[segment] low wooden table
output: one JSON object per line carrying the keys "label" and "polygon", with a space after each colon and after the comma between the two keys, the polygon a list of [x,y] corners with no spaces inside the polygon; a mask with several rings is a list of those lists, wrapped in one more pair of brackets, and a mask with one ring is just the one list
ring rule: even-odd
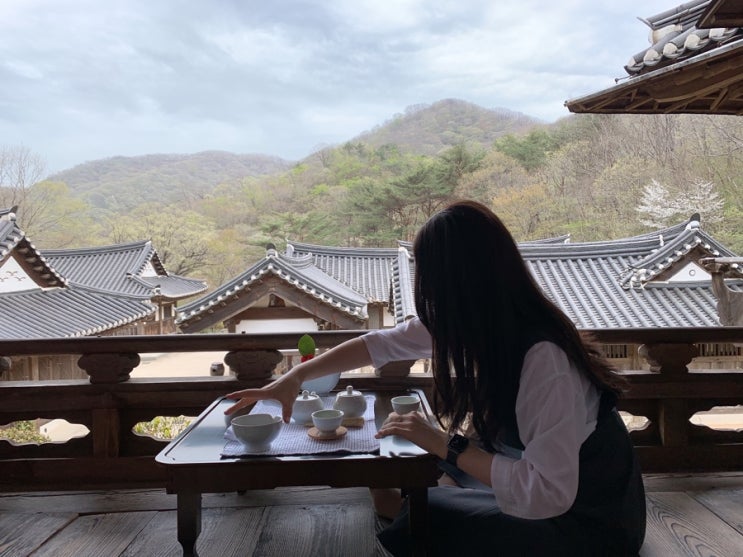
{"label": "low wooden table", "polygon": [[[178,540],[182,546],[184,556],[197,556],[195,545],[201,529],[201,494],[294,486],[318,485],[336,487],[402,488],[408,492],[410,526],[415,555],[425,555],[427,540],[427,488],[436,485],[439,474],[436,457],[424,453],[416,446],[401,438],[389,437],[380,440],[380,454],[331,455],[327,454],[273,457],[221,458],[221,453],[226,442],[223,436],[226,428],[223,411],[235,402],[221,398],[210,405],[184,432],[157,455],[156,462],[167,468],[167,492],[177,494],[177,520]],[[365,391],[375,397],[375,420],[378,428],[392,410],[390,398],[404,394],[417,394],[421,399],[423,412],[431,419],[432,415],[427,399],[420,389]]]}

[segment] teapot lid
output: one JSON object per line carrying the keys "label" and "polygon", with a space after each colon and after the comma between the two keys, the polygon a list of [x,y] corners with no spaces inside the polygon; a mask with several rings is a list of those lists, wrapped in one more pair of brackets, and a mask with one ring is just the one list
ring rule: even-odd
{"label": "teapot lid", "polygon": [[337,396],[338,397],[355,397],[362,396],[362,393],[359,391],[354,391],[352,386],[348,385],[345,390],[346,391],[340,391]]}
{"label": "teapot lid", "polygon": [[303,390],[301,394],[297,397],[297,400],[310,400],[319,398],[317,394],[313,391],[311,392],[307,390]]}

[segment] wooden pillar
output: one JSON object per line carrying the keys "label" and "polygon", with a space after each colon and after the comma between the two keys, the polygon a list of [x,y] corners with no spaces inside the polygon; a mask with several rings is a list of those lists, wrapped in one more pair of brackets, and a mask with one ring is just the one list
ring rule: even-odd
{"label": "wooden pillar", "polygon": [[91,431],[93,446],[93,456],[97,458],[115,458],[119,456],[120,448],[120,418],[119,411],[114,408],[92,409],[92,427]]}

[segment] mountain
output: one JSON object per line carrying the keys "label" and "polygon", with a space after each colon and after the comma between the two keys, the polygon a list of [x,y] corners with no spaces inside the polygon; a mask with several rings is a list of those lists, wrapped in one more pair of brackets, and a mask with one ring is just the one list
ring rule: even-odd
{"label": "mountain", "polygon": [[[50,176],[48,180],[65,182],[73,195],[85,198],[95,207],[120,212],[126,211],[146,202],[174,203],[204,198],[220,184],[238,181],[248,177],[257,177],[281,174],[296,164],[273,156],[252,154],[242,155],[219,151],[206,151],[194,154],[156,154],[132,157],[120,156],[88,162]],[[404,114],[398,114],[388,121],[350,140],[378,147],[387,144],[396,144],[402,151],[422,155],[433,156],[457,144],[478,145],[488,150],[497,138],[507,134],[520,134],[543,124],[539,121],[520,113],[504,109],[487,109],[461,100],[447,99],[428,105],[416,105],[407,108]]]}
{"label": "mountain", "polygon": [[504,135],[522,133],[544,123],[521,113],[504,109],[487,109],[465,101],[454,99],[446,99],[429,105],[425,104],[414,105],[407,108],[404,114],[397,114],[390,120],[372,130],[361,134],[352,140],[378,147],[385,144],[396,144],[404,151],[433,156],[457,144],[476,144],[486,148],[490,148],[496,139]]}
{"label": "mountain", "polygon": [[253,154],[235,154],[219,151],[206,151],[194,154],[158,154],[130,157],[120,156],[88,162],[50,176],[48,180],[64,182],[74,194],[85,198],[96,207],[117,210],[125,210],[147,201],[171,202],[201,197],[222,183],[245,178],[275,174],[289,169],[294,163],[272,156]]}

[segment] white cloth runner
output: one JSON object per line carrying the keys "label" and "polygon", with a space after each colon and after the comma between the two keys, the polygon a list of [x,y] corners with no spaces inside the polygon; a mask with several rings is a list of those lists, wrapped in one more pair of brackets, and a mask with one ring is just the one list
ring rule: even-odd
{"label": "white cloth runner", "polygon": [[[347,432],[342,438],[331,440],[316,440],[308,435],[309,427],[292,422],[288,424],[282,424],[281,430],[278,437],[273,441],[269,449],[260,453],[250,452],[235,436],[231,425],[226,430],[224,436],[227,441],[221,453],[221,457],[264,456],[278,456],[301,455],[332,453],[374,453],[379,451],[379,440],[374,438],[377,430],[374,419],[374,407],[375,397],[371,395],[365,395],[367,406],[364,416],[364,427],[347,427]],[[266,413],[275,416],[281,416],[281,407],[277,401],[272,400],[258,401],[250,413]],[[334,396],[321,397],[325,408],[331,408],[335,400]]]}

